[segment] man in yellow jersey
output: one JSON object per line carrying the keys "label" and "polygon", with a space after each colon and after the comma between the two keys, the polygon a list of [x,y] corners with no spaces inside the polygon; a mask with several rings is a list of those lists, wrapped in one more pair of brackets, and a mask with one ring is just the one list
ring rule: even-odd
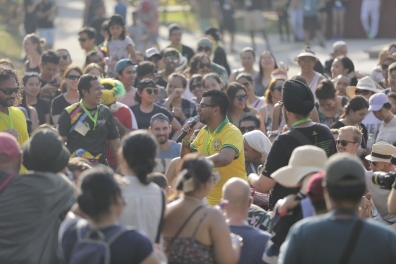
{"label": "man in yellow jersey", "polygon": [[4,67],[0,67],[0,132],[7,132],[13,135],[18,141],[19,145],[22,145],[29,138],[28,133],[27,127],[26,118],[23,112],[18,108],[13,106],[16,101],[18,97],[19,91],[19,86],[17,74],[13,69],[8,68]]}
{"label": "man in yellow jersey", "polygon": [[186,124],[183,128],[183,131],[188,132],[183,140],[181,152],[181,156],[193,152],[198,152],[206,155],[214,164],[214,186],[211,193],[207,197],[209,205],[216,205],[220,200],[222,196],[222,188],[229,178],[236,177],[246,179],[244,159],[243,136],[237,127],[230,123],[226,115],[230,103],[227,95],[220,91],[214,90],[210,90],[203,93],[201,102],[197,107],[197,111],[200,116],[200,122],[206,125],[199,133],[195,140],[191,143],[190,138],[194,130],[190,128],[190,124]]}

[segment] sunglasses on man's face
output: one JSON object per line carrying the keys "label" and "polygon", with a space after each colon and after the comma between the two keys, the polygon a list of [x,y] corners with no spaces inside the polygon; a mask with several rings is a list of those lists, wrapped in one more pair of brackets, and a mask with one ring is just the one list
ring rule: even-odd
{"label": "sunglasses on man's face", "polygon": [[244,127],[243,126],[239,128],[242,133],[244,133],[252,131],[256,129],[256,128],[257,127],[253,126]]}
{"label": "sunglasses on man's face", "polygon": [[199,66],[200,69],[208,68],[209,69],[210,68],[210,64],[207,64],[201,63]]}
{"label": "sunglasses on man's face", "polygon": [[276,86],[278,87],[273,87],[271,90],[272,92],[276,90],[278,90],[280,93],[282,90],[282,86]]}
{"label": "sunglasses on man's face", "polygon": [[356,89],[355,91],[355,95],[367,95],[371,92],[368,90],[367,90]]}
{"label": "sunglasses on man's face", "polygon": [[17,94],[19,90],[19,88],[17,87],[15,88],[6,88],[0,89],[0,91],[1,91],[6,95],[10,95],[14,93]]}
{"label": "sunglasses on man's face", "polygon": [[239,95],[235,97],[240,101],[246,100],[248,97],[248,95],[246,94],[242,95]]}
{"label": "sunglasses on man's face", "polygon": [[198,47],[198,52],[204,52],[202,51],[206,52],[210,52],[211,50],[211,48],[207,47],[200,46],[202,47]]}
{"label": "sunglasses on man's face", "polygon": [[69,75],[65,77],[68,79],[73,80],[79,80],[80,76],[81,75]]}
{"label": "sunglasses on man's face", "polygon": [[172,61],[177,62],[177,61],[179,58],[179,56],[175,54],[171,54],[164,56],[164,60],[167,61]]}
{"label": "sunglasses on man's face", "polygon": [[336,140],[336,144],[338,145],[342,145],[341,146],[345,147],[350,143],[355,144],[356,142],[349,141],[345,140]]}
{"label": "sunglasses on man's face", "polygon": [[156,96],[159,92],[159,91],[160,90],[156,89],[147,88],[144,90],[148,93],[147,94],[151,95],[153,92]]}

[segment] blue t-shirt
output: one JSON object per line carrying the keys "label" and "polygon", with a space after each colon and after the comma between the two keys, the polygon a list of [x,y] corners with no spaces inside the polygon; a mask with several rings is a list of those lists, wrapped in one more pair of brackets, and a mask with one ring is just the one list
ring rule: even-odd
{"label": "blue t-shirt", "polygon": [[171,141],[171,145],[167,150],[160,152],[159,151],[158,158],[172,159],[176,157],[179,157],[180,155],[181,144],[179,143],[174,142],[176,141]]}
{"label": "blue t-shirt", "polygon": [[117,14],[119,15],[123,18],[124,22],[124,26],[126,23],[126,17],[127,7],[124,2],[119,2],[115,7],[115,14]]}
{"label": "blue t-shirt", "polygon": [[[112,264],[124,264],[141,263],[145,259],[153,252],[153,248],[151,243],[148,238],[136,230],[129,230],[118,237],[110,246],[111,257],[110,262]],[[65,232],[62,238],[61,244],[64,258],[66,263],[69,263],[71,256],[72,250],[77,241],[77,234],[76,225],[71,225]],[[106,233],[111,232],[113,228],[118,228],[116,225],[100,229],[107,237]]]}
{"label": "blue t-shirt", "polygon": [[309,17],[316,16],[318,12],[317,10],[318,4],[318,0],[304,0],[302,1],[303,7],[303,16],[305,17]]}
{"label": "blue t-shirt", "polygon": [[232,233],[239,235],[243,238],[243,245],[241,249],[241,253],[240,258],[238,264],[242,264],[246,263],[253,264],[263,264],[262,257],[267,243],[271,236],[269,233],[263,231],[250,226],[235,226],[231,225],[230,228]]}

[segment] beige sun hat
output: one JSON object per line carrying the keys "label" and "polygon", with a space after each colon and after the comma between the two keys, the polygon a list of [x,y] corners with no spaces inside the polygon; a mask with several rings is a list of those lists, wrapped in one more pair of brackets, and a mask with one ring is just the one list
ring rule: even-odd
{"label": "beige sun hat", "polygon": [[348,86],[346,91],[348,96],[351,98],[355,96],[355,93],[356,89],[373,91],[371,92],[378,93],[382,91],[378,89],[377,89],[374,81],[371,77],[367,76],[359,80],[356,86]]}
{"label": "beige sun hat", "polygon": [[297,148],[293,151],[289,161],[288,165],[279,169],[270,175],[278,183],[285,187],[295,187],[306,175],[317,172],[324,171],[327,158],[326,154],[324,150],[318,147],[310,145],[305,145]]}
{"label": "beige sun hat", "polygon": [[295,62],[297,62],[300,57],[312,57],[316,59],[317,61],[318,59],[315,54],[310,48],[310,47],[306,46],[308,47],[304,47],[304,48],[294,59]]}
{"label": "beige sun hat", "polygon": [[376,162],[383,162],[390,163],[392,155],[396,154],[396,147],[388,143],[381,141],[379,142],[378,142],[373,145],[371,154],[365,157],[366,160]]}

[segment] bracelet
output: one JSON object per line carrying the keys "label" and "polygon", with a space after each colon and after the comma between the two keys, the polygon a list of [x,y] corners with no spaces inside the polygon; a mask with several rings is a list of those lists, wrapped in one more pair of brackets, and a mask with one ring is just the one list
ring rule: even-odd
{"label": "bracelet", "polygon": [[182,139],[182,143],[191,143],[191,139]]}
{"label": "bracelet", "polygon": [[286,210],[284,211],[278,211],[278,215],[281,217],[288,215],[288,211]]}

